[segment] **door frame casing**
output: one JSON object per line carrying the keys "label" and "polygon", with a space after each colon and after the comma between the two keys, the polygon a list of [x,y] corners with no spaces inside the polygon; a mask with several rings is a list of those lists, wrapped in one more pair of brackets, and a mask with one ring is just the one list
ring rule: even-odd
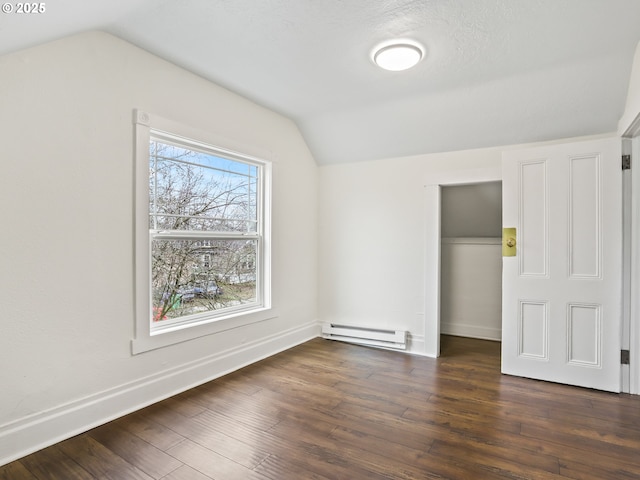
{"label": "door frame casing", "polygon": [[640,169],[637,164],[640,159],[640,113],[622,134],[622,139],[630,139],[632,160],[631,171],[631,200],[630,239],[631,245],[630,252],[631,258],[630,287],[626,291],[629,297],[624,299],[629,306],[629,344],[630,354],[629,377],[629,393],[639,395],[640,391],[640,295],[633,293],[640,291]]}
{"label": "door frame casing", "polygon": [[630,307],[630,320],[629,331],[630,357],[629,374],[630,380],[629,393],[639,395],[640,391],[640,295],[633,293],[640,291],[640,170],[637,166],[633,168],[633,159],[640,160],[640,127],[632,140],[631,196],[631,247],[630,251],[631,259],[630,285],[628,303]]}
{"label": "door frame casing", "polygon": [[447,186],[470,185],[502,181],[502,167],[474,169],[445,172],[429,176],[425,185],[425,264],[424,268],[425,276],[424,337],[424,356],[435,357],[440,356],[440,313],[441,249],[441,188]]}

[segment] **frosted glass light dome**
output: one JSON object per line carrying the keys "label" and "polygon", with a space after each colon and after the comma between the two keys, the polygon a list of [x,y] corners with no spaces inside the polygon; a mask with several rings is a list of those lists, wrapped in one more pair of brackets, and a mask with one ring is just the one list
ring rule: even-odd
{"label": "frosted glass light dome", "polygon": [[416,65],[423,58],[423,49],[414,44],[403,42],[388,44],[376,50],[373,56],[374,63],[384,69],[392,71],[400,71],[408,69]]}

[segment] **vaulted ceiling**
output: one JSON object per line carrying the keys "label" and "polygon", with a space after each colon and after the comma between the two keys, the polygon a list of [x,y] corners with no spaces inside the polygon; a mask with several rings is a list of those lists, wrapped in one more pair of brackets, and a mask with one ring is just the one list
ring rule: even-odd
{"label": "vaulted ceiling", "polygon": [[[46,2],[44,14],[0,14],[0,55],[83,31],[97,29],[106,31],[284,115],[297,123],[319,165],[547,140],[615,131],[624,108],[634,52],[640,38],[640,0],[59,0]],[[371,53],[376,45],[393,38],[413,39],[426,46],[426,59],[406,72],[388,72],[372,64]]]}

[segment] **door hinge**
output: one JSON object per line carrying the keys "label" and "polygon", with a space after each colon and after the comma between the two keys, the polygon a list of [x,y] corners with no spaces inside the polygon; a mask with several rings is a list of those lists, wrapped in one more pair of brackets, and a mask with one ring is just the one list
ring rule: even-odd
{"label": "door hinge", "polygon": [[630,363],[630,351],[628,350],[621,350],[621,364],[624,365],[629,365]]}
{"label": "door hinge", "polygon": [[631,169],[631,155],[622,155],[622,170],[627,170]]}

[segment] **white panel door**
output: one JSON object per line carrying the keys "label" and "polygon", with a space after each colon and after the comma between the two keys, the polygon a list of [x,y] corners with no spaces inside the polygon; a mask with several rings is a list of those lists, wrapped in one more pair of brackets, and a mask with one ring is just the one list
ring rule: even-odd
{"label": "white panel door", "polygon": [[505,152],[503,156],[503,227],[516,227],[516,256],[503,258],[502,373],[616,392],[620,391],[620,369],[622,274],[622,204],[621,141],[613,138]]}

